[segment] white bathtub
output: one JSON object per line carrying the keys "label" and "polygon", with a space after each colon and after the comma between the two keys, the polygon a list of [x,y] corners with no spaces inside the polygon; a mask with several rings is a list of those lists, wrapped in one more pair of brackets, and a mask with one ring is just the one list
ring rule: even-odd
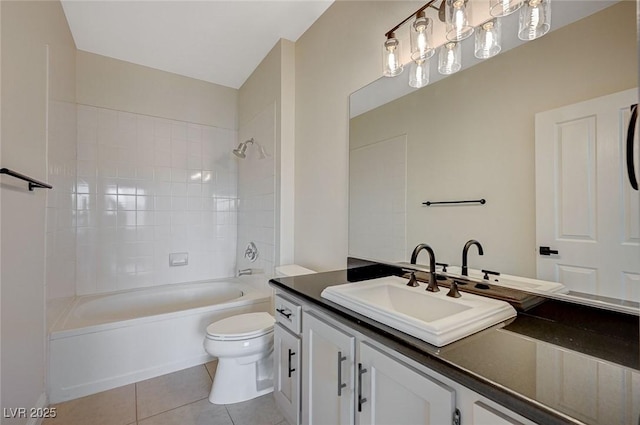
{"label": "white bathtub", "polygon": [[270,311],[270,293],[255,287],[242,277],[225,280],[172,285],[101,295],[76,297],[50,330],[49,347],[49,402],[56,403],[80,397],[204,363],[210,359],[202,347],[206,326],[214,321],[237,314],[261,311]]}

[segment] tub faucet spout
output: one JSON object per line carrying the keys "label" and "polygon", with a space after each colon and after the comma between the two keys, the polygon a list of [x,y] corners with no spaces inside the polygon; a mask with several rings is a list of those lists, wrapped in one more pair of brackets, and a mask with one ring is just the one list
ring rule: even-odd
{"label": "tub faucet spout", "polygon": [[250,268],[246,269],[244,269],[238,270],[238,276],[249,275],[253,274],[252,273],[252,269]]}

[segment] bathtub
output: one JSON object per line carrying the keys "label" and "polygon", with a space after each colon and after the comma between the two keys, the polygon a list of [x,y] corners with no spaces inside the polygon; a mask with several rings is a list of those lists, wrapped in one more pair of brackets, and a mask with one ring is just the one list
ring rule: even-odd
{"label": "bathtub", "polygon": [[75,297],[52,326],[49,335],[49,397],[51,403],[58,403],[201,364],[210,360],[202,346],[206,326],[214,321],[237,314],[270,310],[270,292],[253,285],[243,278],[169,285],[101,295]]}

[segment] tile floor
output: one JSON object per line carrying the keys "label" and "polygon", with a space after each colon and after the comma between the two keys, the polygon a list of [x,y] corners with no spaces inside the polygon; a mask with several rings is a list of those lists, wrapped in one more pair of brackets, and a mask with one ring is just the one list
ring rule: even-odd
{"label": "tile floor", "polygon": [[208,402],[208,396],[216,366],[216,361],[205,364],[78,399],[51,406],[57,408],[57,418],[44,420],[43,425],[289,425],[276,407],[272,394],[267,395],[241,403],[226,405],[214,405]]}

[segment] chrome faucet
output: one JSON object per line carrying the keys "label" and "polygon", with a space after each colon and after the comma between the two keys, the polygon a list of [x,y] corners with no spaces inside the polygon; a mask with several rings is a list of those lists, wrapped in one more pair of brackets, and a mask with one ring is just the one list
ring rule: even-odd
{"label": "chrome faucet", "polygon": [[248,269],[244,269],[238,270],[238,276],[249,275],[253,274],[252,273],[252,269],[250,268],[246,268]]}
{"label": "chrome faucet", "polygon": [[433,249],[429,245],[425,244],[420,244],[415,247],[412,253],[411,258],[411,264],[415,264],[419,253],[423,250],[427,251],[429,255],[429,283],[426,290],[432,292],[438,292],[439,290],[437,283],[436,274],[436,264],[435,255]]}
{"label": "chrome faucet", "polygon": [[469,248],[473,245],[476,245],[478,249],[479,255],[483,255],[483,249],[481,244],[476,240],[468,240],[463,249],[462,256],[462,270],[461,274],[464,276],[468,276],[467,257]]}

